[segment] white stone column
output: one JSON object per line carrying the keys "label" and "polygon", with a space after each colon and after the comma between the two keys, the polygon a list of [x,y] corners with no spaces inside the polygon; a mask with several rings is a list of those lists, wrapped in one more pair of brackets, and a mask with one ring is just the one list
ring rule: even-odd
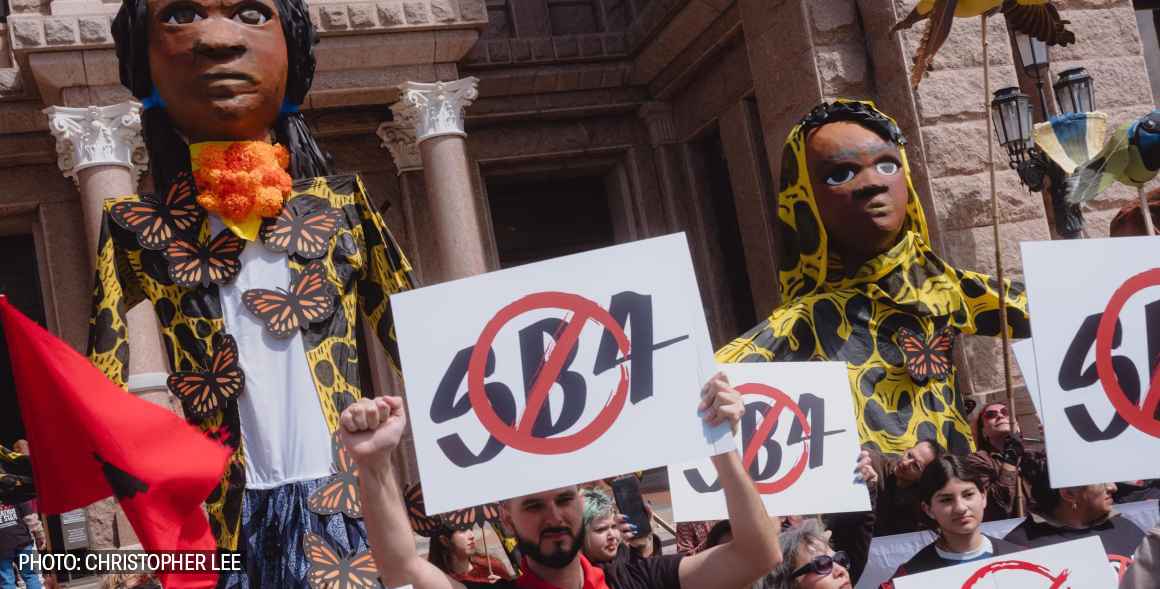
{"label": "white stone column", "polygon": [[406,82],[400,87],[401,99],[391,107],[396,120],[402,126],[413,130],[423,168],[426,192],[432,215],[432,223],[437,243],[442,280],[451,280],[486,272],[482,226],[472,182],[465,141],[464,110],[478,95],[477,78],[469,77],[455,81],[428,83]]}
{"label": "white stone column", "polygon": [[[141,108],[138,102],[125,102],[105,107],[49,107],[44,110],[49,119],[49,127],[57,141],[58,164],[63,174],[76,182],[80,196],[91,260],[95,262],[103,207],[106,199],[136,193],[139,179],[146,169],[147,155],[141,135]],[[146,301],[127,312],[127,328],[131,354],[127,387],[130,391],[171,407],[165,381],[168,374],[155,313],[150,303]]]}

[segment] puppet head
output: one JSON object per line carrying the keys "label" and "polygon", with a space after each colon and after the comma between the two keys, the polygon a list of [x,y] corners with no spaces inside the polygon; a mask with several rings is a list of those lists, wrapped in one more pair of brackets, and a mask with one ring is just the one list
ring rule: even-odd
{"label": "puppet head", "polygon": [[297,108],[310,88],[315,68],[313,45],[318,41],[303,0],[254,0],[225,4],[208,0],[124,0],[113,24],[121,81],[145,105],[144,132],[154,176],[164,182],[190,167],[186,142],[266,139],[270,132],[291,151],[291,174],[296,177],[327,175],[328,167]]}
{"label": "puppet head", "polygon": [[826,281],[830,265],[852,273],[860,263],[891,248],[909,232],[928,242],[925,219],[910,177],[902,133],[894,121],[876,109],[872,102],[841,100],[816,107],[791,130],[784,147],[778,199],[778,224],[782,247],[779,279],[784,301],[816,292]]}

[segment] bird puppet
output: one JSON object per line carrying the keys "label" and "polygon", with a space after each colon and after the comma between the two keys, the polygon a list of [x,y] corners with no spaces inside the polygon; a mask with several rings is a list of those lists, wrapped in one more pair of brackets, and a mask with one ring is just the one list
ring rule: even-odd
{"label": "bird puppet", "polygon": [[1154,178],[1160,170],[1160,110],[1154,110],[1148,114],[1122,125],[1109,135],[1098,153],[1086,161],[1078,165],[1068,179],[1066,199],[1071,203],[1087,202],[1097,197],[1113,183],[1118,182],[1138,189]]}
{"label": "bird puppet", "polygon": [[999,11],[1006,15],[1010,26],[1015,30],[1029,35],[1049,45],[1067,45],[1075,41],[1074,33],[1066,29],[1067,21],[1062,19],[1056,6],[1049,0],[920,0],[914,9],[903,19],[894,25],[891,32],[909,28],[919,21],[931,20],[921,40],[915,55],[911,78],[912,87],[916,89],[937,52],[950,34],[954,18],[970,18]]}

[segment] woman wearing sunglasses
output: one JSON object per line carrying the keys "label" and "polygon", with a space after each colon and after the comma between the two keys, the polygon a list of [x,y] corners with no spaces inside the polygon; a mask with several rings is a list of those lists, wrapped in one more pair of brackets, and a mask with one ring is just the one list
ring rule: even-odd
{"label": "woman wearing sunglasses", "polygon": [[761,589],[852,589],[855,580],[849,574],[850,561],[845,552],[832,550],[829,544],[829,534],[817,519],[805,519],[799,526],[782,531],[779,540],[782,553],[781,564],[763,582],[754,586]]}
{"label": "woman wearing sunglasses", "polygon": [[1004,540],[983,535],[980,528],[987,502],[987,496],[978,477],[967,469],[963,458],[952,455],[941,457],[928,466],[919,482],[922,512],[934,523],[937,540],[927,546],[895,571],[894,578],[1020,551],[1022,547]]}
{"label": "woman wearing sunglasses", "polygon": [[[977,416],[973,428],[977,451],[966,458],[966,466],[979,480],[980,486],[987,496],[987,504],[983,517],[984,522],[1019,517],[1027,512],[1030,494],[1030,485],[1020,478],[1020,468],[1025,460],[1043,460],[1042,454],[1026,452],[1017,434],[1013,432],[1013,420],[1006,403],[996,402],[984,406]],[[1022,493],[1016,492],[1020,483],[1023,487]]]}

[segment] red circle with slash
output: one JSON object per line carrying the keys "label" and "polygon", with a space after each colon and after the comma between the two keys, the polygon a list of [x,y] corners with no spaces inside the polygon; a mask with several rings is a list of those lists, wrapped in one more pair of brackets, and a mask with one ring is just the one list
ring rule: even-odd
{"label": "red circle with slash", "polygon": [[1057,575],[1052,574],[1050,570],[1041,565],[1021,560],[1004,560],[991,563],[982,567],[963,583],[960,589],[972,589],[981,580],[1002,571],[1022,571],[1037,575],[1051,582],[1048,589],[1059,589],[1068,580],[1069,571],[1065,570]]}
{"label": "red circle with slash", "polygon": [[1097,373],[1105,393],[1120,416],[1137,429],[1154,437],[1160,437],[1160,422],[1152,418],[1160,402],[1160,369],[1153,373],[1148,391],[1144,396],[1144,406],[1140,408],[1128,398],[1120,386],[1115,372],[1111,354],[1111,348],[1118,318],[1128,299],[1141,290],[1160,285],[1160,268],[1155,268],[1132,276],[1114,292],[1102,316],[1098,326],[1095,349]]}
{"label": "red circle with slash", "polygon": [[[548,393],[572,351],[578,344],[581,330],[590,319],[604,326],[616,342],[622,358],[630,355],[630,343],[623,329],[610,313],[595,302],[575,294],[559,292],[541,292],[527,295],[504,307],[486,324],[473,348],[467,372],[468,393],[473,410],[483,426],[498,440],[509,447],[529,453],[546,455],[571,453],[589,445],[606,432],[619,416],[626,402],[629,383],[627,364],[620,365],[620,379],[608,402],[592,422],[574,434],[552,438],[534,437],[531,432],[535,420],[547,399]],[[528,394],[524,413],[516,427],[508,425],[495,412],[486,394],[484,377],[488,353],[499,331],[508,323],[520,315],[539,309],[561,309],[574,314],[556,338],[556,343],[537,375]]]}
{"label": "red circle with slash", "polygon": [[[789,396],[777,388],[757,383],[745,383],[734,387],[743,395],[763,396],[773,400],[774,404],[763,416],[760,424],[744,450],[742,459],[743,467],[748,470],[756,459],[759,451],[775,426],[782,411],[787,410],[791,411],[802,428],[803,437],[810,435],[810,427],[804,412]],[[796,464],[782,477],[769,482],[755,482],[755,486],[761,494],[774,494],[785,490],[795,483],[803,473],[807,465],[809,456],[809,443],[803,439],[802,452]]]}

